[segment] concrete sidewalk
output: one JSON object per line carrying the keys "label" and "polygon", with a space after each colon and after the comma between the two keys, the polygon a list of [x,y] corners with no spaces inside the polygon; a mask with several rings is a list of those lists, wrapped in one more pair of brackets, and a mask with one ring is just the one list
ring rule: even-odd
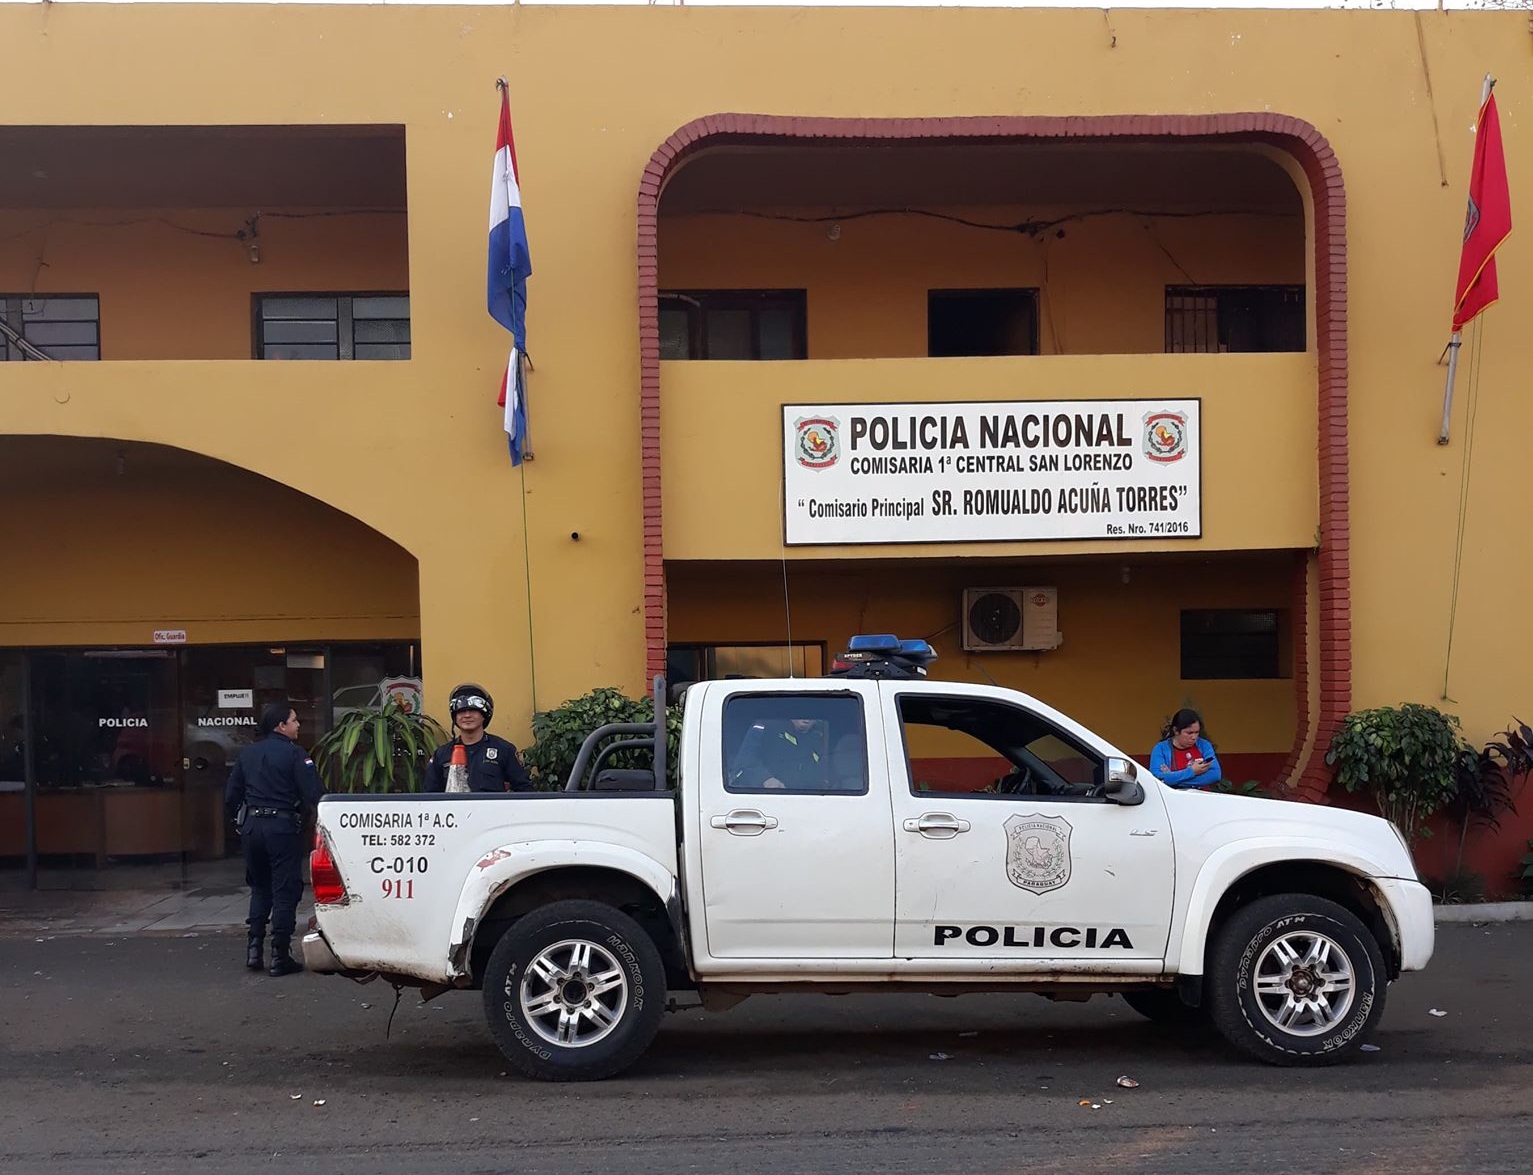
{"label": "concrete sidewalk", "polygon": [[[186,935],[243,930],[248,907],[248,894],[246,890],[220,886],[166,893],[162,890],[142,891],[55,891],[0,893],[0,936],[61,936]],[[312,912],[312,901],[305,899],[298,908],[298,926],[303,928]]]}

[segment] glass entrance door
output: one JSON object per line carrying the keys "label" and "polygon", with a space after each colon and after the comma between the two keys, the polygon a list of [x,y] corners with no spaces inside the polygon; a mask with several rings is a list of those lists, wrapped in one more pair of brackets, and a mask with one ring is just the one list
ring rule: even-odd
{"label": "glass entrance door", "polygon": [[178,664],[170,650],[98,650],[33,656],[31,700],[38,853],[45,867],[74,866],[99,872],[108,867],[178,863],[187,839],[181,816],[182,767],[177,700]]}

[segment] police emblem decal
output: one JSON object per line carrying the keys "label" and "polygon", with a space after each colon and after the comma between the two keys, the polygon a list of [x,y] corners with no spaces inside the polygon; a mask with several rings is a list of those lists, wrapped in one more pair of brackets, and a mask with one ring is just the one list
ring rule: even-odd
{"label": "police emblem decal", "polygon": [[835,465],[839,458],[839,423],[835,418],[825,417],[798,418],[795,422],[795,451],[798,464],[809,469],[824,469]]}
{"label": "police emblem decal", "polygon": [[1019,888],[1040,894],[1064,887],[1071,878],[1070,842],[1072,827],[1062,818],[1035,813],[1028,815],[1015,815],[1007,819],[1004,826],[1007,839],[1006,872],[1011,883]]}
{"label": "police emblem decal", "polygon": [[1143,446],[1145,455],[1149,460],[1162,463],[1177,461],[1186,455],[1188,445],[1187,430],[1188,419],[1186,413],[1159,411],[1144,415],[1144,427]]}
{"label": "police emblem decal", "polygon": [[486,760],[494,760],[498,759],[498,748],[492,747],[486,749]]}

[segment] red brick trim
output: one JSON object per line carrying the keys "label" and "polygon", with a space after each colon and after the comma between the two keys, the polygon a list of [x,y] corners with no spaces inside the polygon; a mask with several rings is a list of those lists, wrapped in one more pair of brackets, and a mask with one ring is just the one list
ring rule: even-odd
{"label": "red brick trim", "polygon": [[[1316,336],[1319,365],[1318,401],[1320,541],[1317,590],[1319,598],[1319,713],[1308,713],[1308,656],[1301,657],[1300,628],[1307,634],[1307,607],[1295,607],[1295,676],[1301,699],[1292,762],[1300,771],[1296,783],[1302,794],[1316,798],[1327,790],[1330,776],[1322,757],[1350,704],[1351,650],[1350,639],[1346,283],[1347,275],[1345,194],[1340,166],[1332,149],[1316,128],[1299,119],[1274,113],[1252,112],[1210,115],[1026,116],[885,119],[819,118],[731,113],[712,114],[682,126],[655,151],[640,180],[637,204],[637,251],[641,373],[640,394],[644,537],[643,605],[648,674],[664,672],[666,635],[666,598],[662,536],[658,295],[658,206],[665,179],[681,160],[707,147],[819,140],[886,142],[890,140],[942,140],[969,142],[1039,139],[1166,139],[1265,143],[1288,153],[1300,164],[1310,185],[1314,216]],[[1308,757],[1302,751],[1312,726],[1315,741]]]}

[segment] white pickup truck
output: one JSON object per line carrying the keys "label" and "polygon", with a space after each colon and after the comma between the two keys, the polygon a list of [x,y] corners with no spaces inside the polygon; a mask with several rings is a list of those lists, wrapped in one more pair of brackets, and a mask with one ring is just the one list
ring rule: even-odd
{"label": "white pickup truck", "polygon": [[[320,803],[312,872],[317,917],[303,945],[309,970],[421,987],[427,999],[452,989],[480,989],[492,1036],[517,1071],[546,1080],[600,1079],[629,1067],[651,1044],[673,993],[692,992],[705,1008],[726,1008],[754,992],[1030,992],[1068,1001],[1114,992],[1151,1020],[1211,1024],[1251,1056],[1280,1065],[1328,1064],[1355,1051],[1380,1019],[1389,982],[1428,963],[1434,945],[1433,909],[1400,833],[1387,821],[1352,811],[1167,787],[1092,731],[1018,691],[926,679],[924,644],[862,638],[849,671],[819,679],[707,681],[687,689],[674,789],[667,784],[663,683],[656,681],[656,722],[607,727],[588,737],[565,790],[540,794],[329,795]],[[654,770],[612,769],[605,764],[640,747],[654,755]]]}

